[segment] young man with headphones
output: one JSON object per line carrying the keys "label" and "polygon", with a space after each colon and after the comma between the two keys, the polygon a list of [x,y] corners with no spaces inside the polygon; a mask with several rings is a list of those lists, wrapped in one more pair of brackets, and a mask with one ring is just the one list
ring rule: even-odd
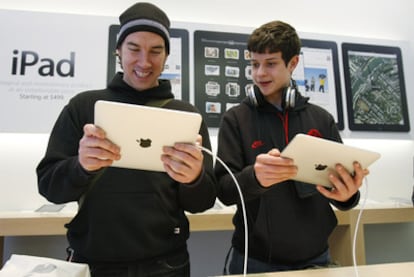
{"label": "young man with headphones", "polygon": [[[218,156],[233,172],[241,188],[246,207],[248,234],[248,254],[247,273],[253,273],[300,269],[320,266],[326,266],[331,263],[328,244],[328,237],[338,223],[330,204],[342,210],[347,210],[356,206],[360,198],[359,189],[368,170],[362,169],[359,163],[354,163],[354,173],[350,173],[339,164],[336,168],[339,177],[331,176],[332,190],[291,180],[297,172],[295,161],[280,157],[280,153],[297,133],[303,133],[341,142],[341,138],[333,117],[325,110],[308,102],[309,99],[301,95],[291,75],[299,61],[301,43],[295,29],[290,25],[280,21],[273,21],[260,26],[250,35],[247,46],[251,56],[253,87],[241,104],[227,111],[223,116],[218,135]],[[216,163],[215,172],[219,182],[219,199],[226,205],[237,204],[237,210],[233,219],[235,228],[226,266],[231,274],[244,273],[244,222],[239,194],[232,178],[220,163]]]}

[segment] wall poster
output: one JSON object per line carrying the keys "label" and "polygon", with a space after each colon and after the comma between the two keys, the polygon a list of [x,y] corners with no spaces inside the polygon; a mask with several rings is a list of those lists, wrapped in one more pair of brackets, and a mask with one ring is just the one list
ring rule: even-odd
{"label": "wall poster", "polygon": [[410,128],[406,95],[401,51],[399,47],[372,45],[352,43],[343,43],[342,48],[346,89],[349,129],[351,130],[408,132]]}
{"label": "wall poster", "polygon": [[[107,17],[95,17],[91,21],[91,16],[36,12],[0,10],[0,35],[4,38],[0,45],[0,90],[1,95],[0,108],[0,132],[11,133],[49,133],[61,110],[73,95],[85,90],[101,88],[105,87],[106,55],[106,43],[107,27],[111,19]],[[22,22],[24,22],[24,32],[22,32]]]}
{"label": "wall poster", "polygon": [[242,34],[218,32],[198,30],[194,32],[194,85],[195,83],[194,94],[195,104],[200,111],[209,127],[218,127],[223,113],[234,105],[238,105],[246,96],[246,87],[252,84],[250,59],[247,49],[247,42],[248,34]]}
{"label": "wall poster", "polygon": [[305,39],[301,39],[302,45],[300,56],[299,63],[294,72],[292,78],[296,80],[300,93],[305,96],[310,98],[310,102],[322,107],[331,113],[335,120],[339,130],[344,130],[342,103],[342,98],[340,80],[337,45],[335,41],[328,41]]}

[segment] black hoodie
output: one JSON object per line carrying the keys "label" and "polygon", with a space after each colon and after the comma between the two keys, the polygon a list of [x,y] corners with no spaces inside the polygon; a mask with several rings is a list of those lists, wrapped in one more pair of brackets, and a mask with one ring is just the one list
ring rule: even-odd
{"label": "black hoodie", "polygon": [[[281,111],[266,101],[261,101],[257,107],[246,98],[242,103],[225,113],[220,126],[218,138],[218,157],[225,162],[232,171],[241,187],[246,206],[249,237],[249,256],[264,262],[288,265],[293,265],[304,262],[320,255],[328,248],[328,238],[334,228],[338,223],[330,204],[334,204],[340,209],[350,209],[359,202],[359,192],[346,203],[340,203],[327,199],[320,194],[313,185],[291,181],[286,182],[267,188],[262,187],[258,182],[254,174],[253,165],[258,154],[268,152],[271,148],[276,148],[282,151],[289,141],[298,133],[312,134],[335,141],[341,141],[334,119],[327,111],[315,105],[308,103],[308,99],[297,94],[295,108]],[[231,177],[220,163],[216,163],[215,171],[219,186],[218,198],[225,204],[230,205],[237,204],[237,211],[233,219],[235,230],[232,241],[233,246],[240,252],[244,254],[244,224],[239,194]]]}
{"label": "black hoodie", "polygon": [[[212,167],[212,158],[208,155],[204,155],[204,168],[200,177],[192,184],[177,183],[165,173],[110,167],[93,172],[86,172],[78,163],[78,152],[79,142],[83,134],[83,125],[94,122],[94,103],[99,99],[135,104],[141,104],[158,99],[173,98],[170,82],[162,79],[158,87],[139,92],[126,84],[122,79],[122,74],[118,73],[106,89],[84,92],[74,96],[61,112],[51,133],[46,153],[37,168],[39,192],[51,202],[62,203],[77,201],[87,192],[86,196],[75,218],[66,225],[69,244],[74,250],[76,256],[89,263],[104,262],[134,262],[166,255],[185,249],[189,233],[189,224],[184,212],[201,212],[213,207],[216,196],[216,185]],[[163,107],[170,109],[198,112],[191,104],[177,100],[172,100]],[[203,123],[200,129],[204,147],[211,149],[207,126]]]}

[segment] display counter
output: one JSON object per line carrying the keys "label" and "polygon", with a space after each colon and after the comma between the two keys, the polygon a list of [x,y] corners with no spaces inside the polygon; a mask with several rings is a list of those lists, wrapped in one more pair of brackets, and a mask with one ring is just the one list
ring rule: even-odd
{"label": "display counter", "polygon": [[[354,233],[357,232],[357,242],[355,246],[356,260],[357,264],[362,265],[366,263],[365,253],[364,230],[364,225],[369,224],[399,223],[408,222],[414,222],[414,209],[408,205],[403,207],[395,207],[371,206],[363,210],[362,216],[358,228],[356,228],[360,209],[356,208],[347,212],[335,210],[336,215],[338,219],[338,225],[329,239],[331,254],[333,260],[343,266],[348,266],[353,265],[353,257],[352,253]],[[76,212],[76,207],[70,205],[57,212],[16,211],[12,212],[0,212],[0,263],[3,259],[4,237],[11,236],[35,236],[64,235],[66,232],[64,225],[72,219]],[[188,214],[191,231],[212,231],[233,230],[232,219],[235,210],[234,207],[226,207],[216,204],[215,207],[203,213],[197,214]]]}
{"label": "display counter", "polygon": [[[340,267],[320,269],[303,270],[297,271],[291,271],[270,273],[250,274],[245,275],[251,277],[359,277],[388,277],[392,276],[405,277],[412,277],[414,270],[414,262],[405,262],[403,263],[392,263],[386,264],[366,265],[355,267],[351,266],[345,267]],[[235,277],[241,277],[244,275],[229,275]]]}

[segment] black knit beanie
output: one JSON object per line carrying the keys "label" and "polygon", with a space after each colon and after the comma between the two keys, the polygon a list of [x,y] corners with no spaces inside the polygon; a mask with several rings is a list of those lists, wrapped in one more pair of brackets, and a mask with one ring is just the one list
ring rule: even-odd
{"label": "black knit beanie", "polygon": [[123,12],[119,17],[120,25],[120,30],[118,34],[118,38],[116,47],[119,48],[122,43],[126,37],[131,33],[139,31],[144,31],[153,32],[161,36],[164,40],[167,54],[169,54],[170,50],[170,37],[169,33],[170,23],[168,16],[161,9],[154,5],[150,3],[144,2],[140,2],[133,5]]}

